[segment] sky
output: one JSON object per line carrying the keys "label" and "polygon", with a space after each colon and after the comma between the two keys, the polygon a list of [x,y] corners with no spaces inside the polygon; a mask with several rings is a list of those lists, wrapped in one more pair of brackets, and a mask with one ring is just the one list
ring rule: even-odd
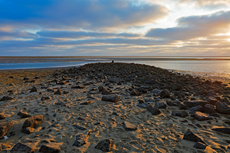
{"label": "sky", "polygon": [[230,0],[38,0],[0,0],[0,56],[230,56]]}

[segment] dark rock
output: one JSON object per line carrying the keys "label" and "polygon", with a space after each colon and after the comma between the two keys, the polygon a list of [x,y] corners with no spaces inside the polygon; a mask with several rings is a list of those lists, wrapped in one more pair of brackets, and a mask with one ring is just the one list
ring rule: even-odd
{"label": "dark rock", "polygon": [[199,121],[203,121],[208,120],[214,119],[213,118],[204,113],[200,112],[195,112],[192,116]]}
{"label": "dark rock", "polygon": [[33,149],[26,145],[21,143],[17,143],[12,149],[10,152],[13,153],[29,153],[33,152]]}
{"label": "dark rock", "polygon": [[149,106],[149,104],[145,103],[140,103],[136,105],[139,107],[144,108],[150,107]]}
{"label": "dark rock", "polygon": [[157,95],[159,95],[162,91],[163,90],[156,89],[155,89],[150,92]]}
{"label": "dark rock", "polygon": [[211,114],[216,113],[215,106],[214,105],[206,104],[203,108],[204,113]]}
{"label": "dark rock", "polygon": [[167,106],[165,102],[156,102],[154,106],[155,107],[159,109],[166,109]]}
{"label": "dark rock", "polygon": [[14,124],[13,122],[8,122],[10,123],[4,122],[0,122],[0,139],[4,137],[7,133],[11,126],[15,125]]}
{"label": "dark rock", "polygon": [[113,144],[113,140],[111,139],[107,139],[100,141],[95,147],[95,149],[98,149],[104,151],[102,152],[107,152],[111,151]]}
{"label": "dark rock", "polygon": [[32,117],[31,116],[31,115],[25,112],[18,112],[17,115],[18,115],[22,118]]}
{"label": "dark rock", "polygon": [[62,92],[59,88],[54,94],[62,95]]}
{"label": "dark rock", "polygon": [[160,94],[160,97],[163,98],[170,98],[170,91],[168,89],[164,89]]}
{"label": "dark rock", "polygon": [[80,103],[80,105],[87,105],[93,102],[91,101],[93,100],[88,100],[90,101]]}
{"label": "dark rock", "polygon": [[117,95],[106,95],[102,97],[102,101],[116,102],[118,102],[119,98],[119,96]]}
{"label": "dark rock", "polygon": [[194,124],[199,128],[202,128],[202,126],[198,123]]}
{"label": "dark rock", "polygon": [[76,139],[73,145],[73,146],[80,147],[84,145],[85,144],[86,144],[85,140],[85,136],[82,134],[78,134],[76,137]]}
{"label": "dark rock", "polygon": [[29,91],[32,92],[38,92],[37,88],[35,87],[34,87]]}
{"label": "dark rock", "polygon": [[29,80],[29,78],[25,77],[24,76],[23,80]]}
{"label": "dark rock", "polygon": [[86,130],[86,128],[75,124],[76,125],[72,125],[77,129],[84,130]]}
{"label": "dark rock", "polygon": [[60,105],[58,106],[66,107],[66,104],[63,102],[59,102],[55,103],[55,105]]}
{"label": "dark rock", "polygon": [[213,128],[212,130],[216,131],[227,134],[230,134],[230,128]]}
{"label": "dark rock", "polygon": [[77,86],[73,86],[70,88],[75,89],[85,89],[87,87],[80,85],[75,85]]}
{"label": "dark rock", "polygon": [[108,89],[103,86],[99,86],[98,88],[101,93],[103,90],[107,90]]}
{"label": "dark rock", "polygon": [[137,130],[137,126],[125,121],[124,120],[123,124],[125,128],[126,131],[130,131]]}
{"label": "dark rock", "polygon": [[166,101],[167,105],[172,106],[176,106],[178,105],[174,102],[170,100],[168,100]]}
{"label": "dark rock", "polygon": [[48,88],[47,91],[50,92],[54,92],[54,89],[50,88]]}
{"label": "dark rock", "polygon": [[0,143],[0,153],[3,149],[4,150],[11,147],[11,146],[5,143]]}
{"label": "dark rock", "polygon": [[189,116],[188,112],[184,110],[180,111],[172,111],[172,115],[175,116],[184,117],[182,118]]}
{"label": "dark rock", "polygon": [[26,134],[30,134],[34,132],[35,129],[31,127],[25,127],[27,128],[23,128],[22,131],[22,132]]}
{"label": "dark rock", "polygon": [[1,112],[0,115],[0,120],[4,119],[5,118],[5,114],[4,116]]}
{"label": "dark rock", "polygon": [[67,85],[67,82],[65,81],[60,81],[59,84],[62,85]]}
{"label": "dark rock", "polygon": [[101,92],[104,96],[105,95],[112,94],[107,90],[108,89],[104,90]]}
{"label": "dark rock", "polygon": [[205,144],[200,142],[196,142],[193,147],[197,149],[205,149],[206,147],[206,145]]}
{"label": "dark rock", "polygon": [[50,144],[46,145],[42,145],[39,150],[39,152],[48,153],[59,153],[61,149],[60,148],[58,145],[53,144]]}
{"label": "dark rock", "polygon": [[137,91],[141,93],[147,93],[147,90],[141,87],[136,89],[138,90]]}
{"label": "dark rock", "polygon": [[177,83],[173,83],[172,85],[171,83],[171,88],[172,90],[176,90],[177,91],[182,89],[182,86],[181,85]]}
{"label": "dark rock", "polygon": [[41,101],[44,101],[50,99],[50,97],[43,97],[42,96]]}
{"label": "dark rock", "polygon": [[14,83],[10,83],[9,86],[15,86],[15,84]]}
{"label": "dark rock", "polygon": [[153,115],[157,115],[161,113],[161,112],[158,108],[154,107],[153,108],[150,104],[147,108],[147,112],[148,111]]}
{"label": "dark rock", "polygon": [[1,98],[0,101],[1,101],[14,100],[14,98],[13,97],[5,96]]}
{"label": "dark rock", "polygon": [[192,131],[188,130],[187,131],[184,135],[183,139],[195,142],[201,142],[205,144],[206,144],[203,140],[203,138],[198,136],[199,135],[194,134]]}
{"label": "dark rock", "polygon": [[226,103],[222,102],[217,102],[216,106],[216,110],[220,113],[225,114],[230,114],[230,108]]}
{"label": "dark rock", "polygon": [[216,105],[216,103],[219,101],[214,97],[208,97],[207,100],[209,104]]}
{"label": "dark rock", "polygon": [[155,101],[154,98],[149,98],[144,100],[146,101],[144,102],[154,102]]}
{"label": "dark rock", "polygon": [[36,128],[37,127],[42,123],[43,119],[43,115],[37,115],[33,116],[26,120],[25,121],[22,127],[22,129],[29,127]]}
{"label": "dark rock", "polygon": [[187,112],[188,110],[189,114],[193,114],[197,111],[202,111],[202,106],[199,105],[188,109]]}
{"label": "dark rock", "polygon": [[186,108],[186,107],[183,102],[178,102],[180,101],[176,102],[177,106],[182,110],[185,110]]}
{"label": "dark rock", "polygon": [[197,106],[199,106],[199,105],[203,107],[205,105],[209,103],[206,101],[197,101],[193,100],[195,101],[186,101],[185,100],[184,105],[189,108]]}
{"label": "dark rock", "polygon": [[140,96],[142,94],[140,92],[134,89],[130,92],[131,97],[132,96]]}

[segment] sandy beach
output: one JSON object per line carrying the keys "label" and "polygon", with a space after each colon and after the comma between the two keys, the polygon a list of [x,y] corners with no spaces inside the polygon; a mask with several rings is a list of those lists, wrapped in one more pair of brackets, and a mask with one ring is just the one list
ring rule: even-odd
{"label": "sandy beach", "polygon": [[122,63],[93,63],[79,67],[55,69],[11,70],[0,71],[0,151],[4,153],[28,153],[32,152],[37,153],[41,152],[46,153],[67,153],[82,152],[92,153],[109,152],[126,153],[130,152],[163,153],[225,153],[230,152],[230,113],[229,100],[230,89],[228,86],[229,80],[207,76],[199,78],[192,74],[185,75],[147,65]]}

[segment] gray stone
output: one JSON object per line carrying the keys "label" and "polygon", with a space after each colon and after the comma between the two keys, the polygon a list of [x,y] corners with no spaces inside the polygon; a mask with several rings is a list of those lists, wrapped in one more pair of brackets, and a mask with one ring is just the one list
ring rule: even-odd
{"label": "gray stone", "polygon": [[162,91],[163,90],[155,89],[151,91],[151,93],[159,95]]}
{"label": "gray stone", "polygon": [[12,148],[11,147],[9,144],[3,143],[0,142],[0,153],[3,149],[4,150],[8,148]]}
{"label": "gray stone", "polygon": [[226,103],[222,102],[217,102],[216,106],[216,110],[220,113],[225,114],[230,114],[230,108]]}
{"label": "gray stone", "polygon": [[193,147],[197,149],[205,149],[206,147],[206,145],[205,144],[200,142],[196,142]]}
{"label": "gray stone", "polygon": [[33,149],[26,145],[21,143],[17,143],[12,149],[10,152],[13,153],[29,153],[33,152]]}
{"label": "gray stone", "polygon": [[126,131],[130,131],[137,130],[137,126],[130,123],[126,121],[124,121],[123,124],[125,128]]}
{"label": "gray stone", "polygon": [[201,142],[205,144],[206,144],[203,140],[203,138],[198,136],[199,135],[194,134],[192,131],[188,130],[187,131],[184,135],[183,139],[186,140],[192,141],[195,142]]}
{"label": "gray stone", "polygon": [[62,95],[62,91],[59,89],[53,94]]}
{"label": "gray stone", "polygon": [[54,144],[50,144],[46,145],[42,145],[39,150],[39,152],[48,153],[59,153],[61,149],[60,148],[58,145]]}
{"label": "gray stone", "polygon": [[142,94],[138,92],[140,91],[135,90],[134,88],[130,93],[131,96],[140,96]]}
{"label": "gray stone", "polygon": [[216,131],[227,134],[230,134],[230,128],[213,128],[212,130]]}
{"label": "gray stone", "polygon": [[15,125],[14,124],[13,122],[0,122],[0,139],[4,137],[7,133],[11,126]]}
{"label": "gray stone", "polygon": [[182,118],[189,116],[188,112],[184,110],[180,111],[172,111],[172,115],[175,116],[184,117]]}
{"label": "gray stone", "polygon": [[85,140],[85,136],[82,134],[78,134],[76,137],[76,139],[73,145],[73,146],[80,147],[84,145],[85,144],[86,144]]}
{"label": "gray stone", "polygon": [[113,144],[113,140],[111,139],[107,139],[100,141],[95,147],[95,149],[98,149],[104,151],[102,152],[107,152],[111,151]]}
{"label": "gray stone", "polygon": [[177,91],[182,89],[182,86],[180,84],[176,83],[172,83],[171,85],[171,89],[174,90],[176,90]]}
{"label": "gray stone", "polygon": [[188,109],[187,112],[188,110],[189,114],[193,114],[197,111],[202,111],[202,106],[199,105]]}
{"label": "gray stone", "polygon": [[170,100],[168,100],[166,101],[167,105],[172,106],[176,106],[178,105],[174,102]]}
{"label": "gray stone", "polygon": [[5,96],[1,98],[0,101],[1,101],[14,100],[14,98],[13,97]]}
{"label": "gray stone", "polygon": [[192,116],[199,121],[203,121],[208,120],[214,119],[213,118],[204,113],[200,112],[195,112]]}
{"label": "gray stone", "polygon": [[41,101],[44,101],[50,99],[50,97],[43,97],[42,96]]}
{"label": "gray stone", "polygon": [[211,114],[216,113],[215,106],[214,105],[206,104],[203,108],[204,113]]}
{"label": "gray stone", "polygon": [[150,104],[147,108],[147,112],[148,111],[153,115],[157,115],[161,113],[161,112],[158,108],[154,107],[153,108]]}
{"label": "gray stone", "polygon": [[166,109],[167,106],[165,102],[156,102],[154,106],[155,107],[159,109]]}
{"label": "gray stone", "polygon": [[184,105],[189,108],[197,106],[201,105],[199,106],[203,106],[209,103],[206,101],[199,101],[193,100],[191,101],[186,101],[185,100]]}
{"label": "gray stone", "polygon": [[160,97],[163,98],[170,98],[170,91],[168,89],[164,89],[160,94]]}
{"label": "gray stone", "polygon": [[35,87],[31,87],[33,88],[29,91],[32,92],[38,92],[37,88]]}
{"label": "gray stone", "polygon": [[32,117],[31,116],[31,115],[25,112],[19,112],[16,114],[22,118]]}
{"label": "gray stone", "polygon": [[150,107],[149,106],[149,104],[145,103],[140,103],[136,105],[139,107],[144,108]]}
{"label": "gray stone", "polygon": [[106,95],[102,97],[102,101],[114,102],[118,102],[119,98],[119,96],[117,95]]}
{"label": "gray stone", "polygon": [[43,115],[37,115],[33,116],[26,120],[25,121],[22,127],[22,129],[29,127],[36,128],[37,127],[42,123],[43,119]]}
{"label": "gray stone", "polygon": [[5,115],[1,113],[0,114],[0,120],[4,119],[5,117]]}

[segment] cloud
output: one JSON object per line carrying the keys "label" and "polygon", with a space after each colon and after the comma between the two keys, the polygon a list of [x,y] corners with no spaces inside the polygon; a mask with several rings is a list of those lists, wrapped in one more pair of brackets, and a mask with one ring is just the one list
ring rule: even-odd
{"label": "cloud", "polygon": [[81,39],[91,37],[103,38],[120,37],[138,37],[142,36],[138,34],[126,33],[111,33],[97,32],[93,32],[77,31],[41,31],[36,33],[41,37],[56,38],[61,38],[76,39],[80,38]]}
{"label": "cloud", "polygon": [[140,26],[149,23],[151,23],[166,16],[168,13],[168,9],[162,5],[152,4],[147,4],[135,5],[134,0],[92,0],[38,0],[40,1],[32,0],[25,0],[21,1],[15,0],[1,0],[0,5],[0,25],[17,24],[21,27],[25,26],[51,28],[56,28],[70,27],[87,29],[104,28],[112,28]]}
{"label": "cloud", "polygon": [[165,39],[178,40],[186,40],[193,39],[201,37],[207,37],[216,34],[229,32],[230,22],[230,11],[223,11],[215,13],[208,15],[183,17],[178,19],[178,26],[176,27],[163,29],[159,28],[153,29],[147,32],[146,36],[149,37],[153,37]]}
{"label": "cloud", "polygon": [[187,4],[195,4],[195,6],[200,7],[207,7],[212,8],[216,6],[220,6],[225,7],[230,6],[230,1],[228,0],[178,0],[178,2],[184,4],[182,3]]}

